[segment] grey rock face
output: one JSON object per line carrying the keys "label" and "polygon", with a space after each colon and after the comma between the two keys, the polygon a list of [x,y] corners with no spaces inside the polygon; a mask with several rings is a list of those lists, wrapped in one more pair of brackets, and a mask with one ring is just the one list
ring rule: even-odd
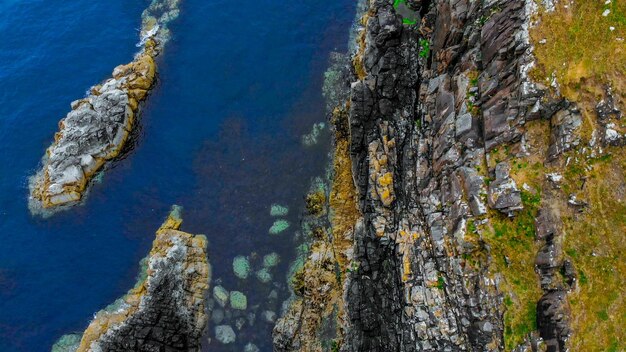
{"label": "grey rock face", "polygon": [[541,337],[544,339],[548,352],[562,352],[567,351],[565,344],[570,334],[569,321],[568,305],[565,292],[561,290],[556,290],[547,293],[541,298],[537,305],[537,322]]}
{"label": "grey rock face", "polygon": [[582,117],[579,111],[574,107],[570,107],[569,109],[561,110],[554,115],[551,120],[551,135],[550,146],[548,150],[549,159],[553,160],[563,153],[571,149],[579,144],[580,138],[578,133],[582,123]]}
{"label": "grey rock face", "polygon": [[517,187],[516,183],[509,177],[510,167],[508,164],[503,162],[498,164],[495,171],[496,178],[489,186],[489,206],[511,216],[512,216],[513,212],[523,209],[521,194]]}

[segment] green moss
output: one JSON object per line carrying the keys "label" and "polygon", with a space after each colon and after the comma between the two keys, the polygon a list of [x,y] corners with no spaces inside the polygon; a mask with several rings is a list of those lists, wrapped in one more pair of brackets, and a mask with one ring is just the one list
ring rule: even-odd
{"label": "green moss", "polygon": [[427,59],[430,55],[430,43],[428,40],[424,39],[420,39],[419,42],[419,57]]}
{"label": "green moss", "polygon": [[535,227],[534,220],[541,202],[540,192],[535,193],[522,191],[522,202],[525,208],[512,218],[507,217],[502,214],[493,212],[491,218],[491,231],[487,231],[485,237],[492,249],[493,265],[492,271],[501,273],[504,277],[503,289],[505,293],[504,304],[506,308],[505,315],[505,349],[510,351],[516,346],[523,342],[527,335],[536,329],[536,304],[542,293],[534,268],[534,260],[538,247],[535,241]]}
{"label": "green moss", "polygon": [[443,290],[445,287],[445,279],[441,276],[439,276],[437,282],[437,287],[438,289]]}
{"label": "green moss", "polygon": [[578,273],[579,275],[579,281],[581,285],[586,285],[588,283],[588,279],[585,273],[581,270],[580,269]]}
{"label": "green moss", "polygon": [[603,310],[596,313],[596,314],[599,319],[603,321],[607,321],[609,318],[608,312],[605,310]]}

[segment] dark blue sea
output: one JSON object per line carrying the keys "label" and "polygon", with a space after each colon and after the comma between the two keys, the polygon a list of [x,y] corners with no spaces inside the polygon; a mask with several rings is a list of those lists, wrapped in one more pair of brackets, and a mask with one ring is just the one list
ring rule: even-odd
{"label": "dark blue sea", "polygon": [[[219,279],[227,289],[239,289],[248,295],[248,306],[265,305],[267,290],[254,281],[243,282],[232,275],[232,260],[236,255],[261,256],[274,251],[281,255],[281,264],[272,272],[280,300],[287,298],[284,282],[289,262],[295,257],[293,237],[312,177],[322,175],[328,162],[329,140],[327,135],[314,147],[303,147],[300,137],[310,131],[314,123],[327,120],[321,86],[331,51],[346,52],[349,30],[354,18],[355,1],[182,0],[180,17],[169,26],[173,37],[158,60],[159,82],[144,106],[135,147],[106,171],[100,183],[96,183],[83,204],[45,219],[31,216],[27,205],[28,179],[40,166],[40,162],[71,102],[84,96],[86,90],[109,76],[115,66],[131,61],[137,47],[142,12],[149,2],[142,0],[79,1],[75,0],[0,0],[0,352],[25,351],[47,351],[62,334],[83,331],[94,314],[133,287],[141,259],[149,252],[155,233],[174,203],[183,206],[183,231],[206,234],[210,242],[209,253],[214,280]],[[271,324],[258,319],[253,328],[238,330],[237,343],[228,347],[211,344],[215,351],[241,351],[243,345],[251,341],[265,351],[271,351]],[[272,202],[289,206],[290,229],[276,237],[267,234],[274,219],[268,214]]]}

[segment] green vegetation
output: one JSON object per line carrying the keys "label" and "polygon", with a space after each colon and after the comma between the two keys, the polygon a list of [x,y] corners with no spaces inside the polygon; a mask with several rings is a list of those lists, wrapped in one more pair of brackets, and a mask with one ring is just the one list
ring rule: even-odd
{"label": "green vegetation", "polygon": [[338,352],[340,351],[340,347],[338,342],[336,340],[332,340],[331,343],[331,352]]}
{"label": "green vegetation", "polygon": [[400,10],[400,5],[402,4],[404,8],[402,12],[404,12],[402,22],[403,20],[403,24],[409,25],[413,25],[417,24],[417,20],[414,16],[408,17],[407,18],[408,13],[406,13],[407,11],[412,14],[412,12],[408,7],[406,1],[407,0],[394,0],[394,2],[393,6],[396,10]]}
{"label": "green vegetation", "polygon": [[445,280],[443,276],[439,276],[437,282],[437,288],[441,290],[443,290],[445,287]]}
{"label": "green vegetation", "polygon": [[[536,329],[536,303],[542,295],[537,276],[534,269],[534,261],[539,246],[535,242],[535,225],[534,221],[541,203],[541,192],[522,191],[521,196],[524,209],[519,212],[512,218],[493,210],[490,214],[491,227],[484,228],[484,237],[491,248],[491,255],[493,259],[491,272],[502,273],[504,280],[500,288],[505,292],[504,305],[506,309],[504,318],[505,328],[505,350],[510,351],[524,341],[527,336]],[[528,170],[515,168],[511,172],[527,173]],[[519,174],[514,176],[526,178],[528,176]],[[531,182],[534,186],[537,182]]]}
{"label": "green vegetation", "polygon": [[419,57],[427,59],[429,57],[430,53],[430,43],[428,40],[424,39],[420,39],[419,42]]}

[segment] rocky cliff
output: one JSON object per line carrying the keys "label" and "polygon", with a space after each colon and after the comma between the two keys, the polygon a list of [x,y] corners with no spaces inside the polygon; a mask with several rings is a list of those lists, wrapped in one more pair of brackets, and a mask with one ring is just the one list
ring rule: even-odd
{"label": "rocky cliff", "polygon": [[153,0],[142,16],[141,38],[138,45],[141,49],[130,64],[117,66],[113,71],[112,77],[91,88],[86,97],[71,103],[71,111],[59,123],[59,132],[55,133],[54,142],[47,150],[42,162],[42,169],[30,180],[30,208],[33,213],[45,213],[44,210],[64,205],[71,205],[81,200],[95,174],[106,164],[120,155],[134,129],[141,102],[145,100],[156,79],[156,71],[155,58],[163,49],[169,37],[168,24],[179,15],[179,0]]}
{"label": "rocky cliff", "polygon": [[[602,227],[611,243],[618,239],[624,219],[603,207],[598,194],[612,187],[624,188],[624,164],[619,149],[622,131],[618,100],[623,102],[623,94],[604,89],[584,97],[571,93],[586,84],[591,88],[599,84],[579,79],[567,93],[559,89],[558,76],[539,73],[550,64],[535,57],[536,44],[569,40],[554,30],[550,39],[536,38],[555,10],[563,17],[581,9],[549,2],[490,0],[371,0],[362,20],[363,28],[354,57],[349,101],[335,110],[335,186],[348,202],[329,203],[332,233],[313,240],[314,244],[303,273],[302,299],[279,322],[274,332],[276,350],[391,351],[558,351],[619,349],[622,334],[611,339],[610,333],[620,328],[623,296],[613,282],[624,275],[619,259],[621,249],[604,245],[592,229],[598,215],[607,220]],[[610,300],[602,305],[601,313],[592,311],[587,277],[577,266],[577,262],[594,272],[596,283],[611,282]],[[341,289],[341,299],[321,299],[335,308],[320,308],[319,262],[325,257],[323,267],[337,275],[327,286],[326,295]],[[624,215],[623,191],[611,196],[616,211]],[[603,342],[577,340],[577,334],[587,334],[591,328]],[[584,247],[586,232],[594,238],[593,249]],[[601,256],[603,262],[582,260],[580,250],[588,257]],[[577,16],[607,16],[600,11]],[[613,168],[602,163],[617,158]],[[609,168],[611,177],[597,177]]]}
{"label": "rocky cliff", "polygon": [[73,351],[200,351],[202,336],[208,321],[205,304],[210,278],[210,268],[207,262],[207,239],[201,235],[192,235],[178,230],[181,223],[180,208],[175,208],[158,231],[149,256],[142,261],[142,268],[137,285],[124,296],[97,314],[82,335],[67,335],[60,339],[51,350],[56,352]]}

